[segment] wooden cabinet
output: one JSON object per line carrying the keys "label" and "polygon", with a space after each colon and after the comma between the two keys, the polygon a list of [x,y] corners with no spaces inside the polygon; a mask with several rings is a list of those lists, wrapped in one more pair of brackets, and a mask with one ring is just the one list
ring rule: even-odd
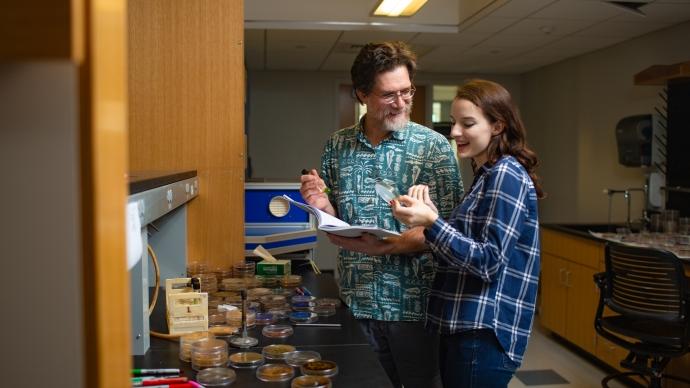
{"label": "wooden cabinet", "polygon": [[586,351],[595,354],[597,345],[594,327],[594,317],[598,300],[598,293],[592,276],[599,271],[598,267],[600,259],[604,254],[604,244],[564,233],[542,229],[542,254],[541,259],[542,267],[541,280],[540,311],[539,318],[543,326],[556,333]]}

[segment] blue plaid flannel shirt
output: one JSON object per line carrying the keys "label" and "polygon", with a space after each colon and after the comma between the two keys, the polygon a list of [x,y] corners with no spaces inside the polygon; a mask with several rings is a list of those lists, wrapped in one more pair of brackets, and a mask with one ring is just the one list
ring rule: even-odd
{"label": "blue plaid flannel shirt", "polygon": [[447,222],[440,218],[425,230],[425,236],[435,255],[436,273],[428,303],[426,324],[429,329],[442,334],[453,334],[472,329],[492,329],[507,355],[520,365],[525,352],[534,317],[540,267],[540,253],[537,202],[537,197],[532,181],[523,166],[513,156],[504,156],[492,166],[482,166],[477,172],[471,189],[461,203],[452,213]]}

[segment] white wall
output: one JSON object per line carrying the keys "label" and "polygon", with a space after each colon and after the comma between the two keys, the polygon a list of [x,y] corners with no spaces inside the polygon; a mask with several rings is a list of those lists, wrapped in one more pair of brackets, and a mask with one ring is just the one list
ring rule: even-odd
{"label": "white wall", "polygon": [[[263,71],[249,73],[249,96],[250,112],[248,117],[249,131],[248,137],[249,149],[253,171],[252,177],[297,183],[302,168],[319,168],[321,155],[325,142],[338,125],[337,98],[339,84],[350,84],[349,72],[313,72]],[[419,73],[414,82],[419,85],[427,85],[427,122],[431,123],[431,85],[459,85],[466,79],[474,76],[445,74],[429,74]],[[323,269],[334,269],[337,250],[328,242],[326,236],[320,233],[317,251],[319,265]],[[483,76],[504,84],[511,92],[517,101],[521,100],[520,78],[516,76]],[[468,164],[463,164],[463,175],[466,186],[471,184],[471,175]]]}
{"label": "white wall", "polygon": [[[665,65],[690,60],[690,22],[643,36],[617,45],[542,68],[522,76],[522,110],[528,130],[528,138],[540,157],[542,165],[540,170],[549,198],[540,202],[541,222],[603,222],[607,221],[608,199],[602,192],[602,188],[617,188],[640,187],[644,184],[644,171],[639,168],[628,168],[618,164],[614,130],[619,119],[630,115],[650,113],[662,102],[657,95],[662,86],[635,86],[633,80],[633,75],[651,66],[659,64]],[[623,198],[615,197],[613,209],[613,221],[625,221],[625,204]],[[642,206],[642,195],[634,195],[632,218],[640,218]]]}
{"label": "white wall", "polygon": [[3,357],[3,386],[22,387],[44,387],[48,382],[67,387],[83,387],[82,295],[80,207],[78,136],[77,79],[76,67],[68,62],[0,63],[0,164],[4,169],[2,197],[2,225],[0,229],[5,296],[3,300],[3,346],[13,354]]}

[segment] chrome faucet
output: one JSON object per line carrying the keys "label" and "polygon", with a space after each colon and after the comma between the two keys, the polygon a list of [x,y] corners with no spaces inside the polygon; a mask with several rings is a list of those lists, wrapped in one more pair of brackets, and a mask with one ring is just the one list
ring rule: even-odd
{"label": "chrome faucet", "polygon": [[614,189],[604,189],[603,192],[604,194],[608,194],[609,198],[608,215],[608,220],[607,224],[610,225],[611,223],[611,215],[612,199],[613,195],[618,194],[623,194],[627,204],[626,227],[630,230],[632,229],[631,216],[631,192],[636,191],[643,192],[644,196],[644,208],[642,218],[643,226],[646,226],[646,224],[649,220],[647,212],[647,203],[648,187],[646,184],[640,188]]}

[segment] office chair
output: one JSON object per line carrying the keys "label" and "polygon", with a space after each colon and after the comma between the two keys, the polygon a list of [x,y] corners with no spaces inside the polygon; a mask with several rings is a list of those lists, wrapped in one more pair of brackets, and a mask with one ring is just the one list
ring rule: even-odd
{"label": "office chair", "polygon": [[[605,257],[605,272],[594,275],[594,280],[601,291],[594,324],[597,332],[603,337],[629,351],[629,355],[619,364],[624,368],[632,370],[607,376],[602,381],[602,387],[607,387],[610,380],[626,376],[638,375],[647,381],[649,387],[660,388],[662,378],[686,382],[690,385],[690,380],[675,376],[664,374],[663,370],[672,358],[681,356],[689,351],[690,328],[688,283],[685,276],[682,262],[672,253],[651,248],[633,247],[608,242]],[[607,307],[615,314],[604,316],[604,307]]]}

